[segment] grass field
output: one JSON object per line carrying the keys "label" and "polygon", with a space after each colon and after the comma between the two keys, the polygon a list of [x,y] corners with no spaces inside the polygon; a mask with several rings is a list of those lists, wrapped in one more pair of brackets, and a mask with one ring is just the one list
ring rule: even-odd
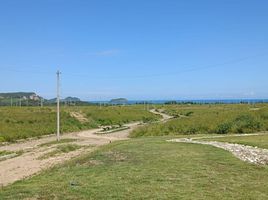
{"label": "grass field", "polygon": [[101,148],[93,153],[71,161],[27,180],[19,181],[0,190],[0,199],[29,199],[34,198],[39,199],[214,199],[268,199],[268,167],[261,167],[246,163],[239,160],[226,151],[209,146],[203,145],[170,143],[166,142],[164,138],[154,137],[148,137],[121,142],[117,142]]}
{"label": "grass field", "polygon": [[239,133],[249,133],[268,130],[268,104],[255,104],[257,105],[237,104],[232,105],[230,104],[223,105],[167,105],[158,107],[159,110],[163,108],[164,112],[175,117],[176,118],[164,124],[154,124],[143,127],[134,131],[131,135],[132,137],[147,136],[173,135],[184,134],[211,134],[216,133],[216,134]]}
{"label": "grass field", "polygon": [[263,148],[268,149],[268,134],[266,135],[249,136],[237,137],[233,136],[229,136],[222,138],[204,139],[203,140],[209,141],[213,141],[226,142],[239,144],[252,146],[255,147]]}
{"label": "grass field", "polygon": [[[150,113],[151,112],[146,111],[140,106],[126,106],[122,107],[118,106],[100,108],[97,106],[83,106],[79,107],[63,107],[61,113],[61,132],[70,132],[93,128],[102,125],[121,124],[133,121],[144,121],[146,122],[155,120],[159,117]],[[13,141],[20,139],[24,139],[29,137],[40,136],[48,134],[52,134],[56,132],[56,111],[54,107],[46,107],[42,108],[38,107],[0,107],[0,142]],[[72,112],[78,112],[86,119],[83,121],[79,120],[71,115]]]}
{"label": "grass field", "polygon": [[154,115],[148,111],[144,110],[143,106],[136,105],[132,105],[130,106],[108,106],[99,108],[99,106],[90,106],[72,107],[68,107],[67,106],[66,111],[73,112],[81,112],[89,121],[93,121],[98,124],[105,125],[111,125],[128,123],[132,121],[141,121],[145,122],[156,121],[154,120],[161,118],[158,116]]}

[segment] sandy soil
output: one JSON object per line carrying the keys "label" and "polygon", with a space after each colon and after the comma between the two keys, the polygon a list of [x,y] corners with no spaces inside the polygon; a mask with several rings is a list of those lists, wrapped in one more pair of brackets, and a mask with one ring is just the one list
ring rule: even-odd
{"label": "sandy soil", "polygon": [[12,158],[6,160],[0,161],[0,185],[5,186],[14,182],[33,175],[43,170],[70,159],[85,153],[90,152],[94,150],[99,146],[103,145],[108,144],[114,141],[128,139],[128,135],[132,130],[141,124],[137,122],[124,125],[129,127],[129,129],[124,130],[108,134],[94,134],[102,129],[95,129],[74,133],[64,134],[60,139],[67,139],[65,138],[75,139],[75,142],[70,142],[67,144],[75,144],[83,146],[75,151],[69,152],[71,153],[60,154],[54,157],[50,157],[46,159],[38,159],[39,157],[48,153],[56,149],[57,145],[64,145],[62,144],[56,144],[49,146],[41,146],[39,145],[57,140],[55,136],[49,136],[39,139],[32,139],[27,141],[11,144],[4,146],[0,146],[0,151],[15,151],[13,152],[23,151],[22,155]]}
{"label": "sandy soil", "polygon": [[153,109],[149,111],[155,114],[160,115],[161,115],[162,119],[159,121],[164,122],[165,122],[173,118],[173,116],[168,115],[162,112],[164,110],[160,110],[160,112],[159,112],[154,109]]}

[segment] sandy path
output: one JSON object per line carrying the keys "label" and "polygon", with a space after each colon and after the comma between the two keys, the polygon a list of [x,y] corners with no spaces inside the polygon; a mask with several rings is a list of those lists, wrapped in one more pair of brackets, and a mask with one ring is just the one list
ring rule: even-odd
{"label": "sandy path", "polygon": [[159,121],[164,122],[165,122],[173,118],[173,116],[168,115],[162,112],[159,112],[154,109],[153,109],[151,110],[150,111],[150,112],[157,115],[161,115],[162,119]]}
{"label": "sandy path", "polygon": [[[33,175],[43,170],[65,161],[85,153],[90,152],[94,150],[99,146],[103,145],[108,144],[114,141],[123,140],[129,139],[128,136],[131,131],[140,126],[145,125],[140,122],[133,122],[135,123],[124,124],[130,128],[124,130],[107,134],[95,134],[103,129],[101,128],[72,133],[62,135],[60,139],[75,139],[75,141],[66,143],[65,144],[76,144],[81,146],[81,148],[77,150],[67,153],[63,153],[56,156],[51,157],[44,159],[39,159],[39,157],[48,153],[55,150],[58,146],[63,144],[56,144],[49,146],[39,146],[42,144],[57,140],[55,135],[46,136],[42,138],[38,139],[32,139],[2,146],[0,146],[0,151],[10,151],[14,152],[23,151],[22,155],[16,157],[10,158],[6,160],[0,161],[0,186],[5,186],[14,182]],[[164,122],[172,118],[172,117],[162,113],[158,112],[155,110],[151,110],[152,113],[157,114],[162,116],[161,122]]]}
{"label": "sandy path", "polygon": [[37,158],[40,156],[45,154],[43,153],[46,153],[50,151],[48,150],[44,151],[40,151],[40,149],[26,153],[20,156],[0,162],[0,184],[3,186],[10,184],[16,181],[33,175],[39,172],[44,169],[54,166],[54,165],[70,159],[81,154],[85,152],[89,152],[93,150],[93,148],[89,149],[81,148],[81,149],[69,153],[54,157],[51,157],[47,159],[41,160]]}
{"label": "sandy path", "polygon": [[75,139],[75,142],[70,142],[67,144],[76,144],[81,146],[81,148],[75,151],[68,153],[62,154],[44,159],[39,159],[39,157],[52,151],[55,150],[58,145],[64,145],[62,144],[56,144],[49,146],[39,146],[42,144],[54,141],[56,140],[56,136],[52,135],[39,139],[32,139],[22,142],[20,142],[3,146],[0,147],[0,151],[23,151],[22,155],[12,158],[6,160],[0,161],[0,186],[5,186],[14,182],[33,175],[43,170],[65,161],[85,153],[90,152],[94,150],[99,146],[111,143],[111,142],[119,140],[127,140],[130,132],[137,127],[142,125],[140,122],[134,122],[136,123],[125,124],[129,129],[107,134],[95,134],[103,129],[96,129],[88,130],[75,133],[64,134],[60,139],[67,139],[65,138]]}

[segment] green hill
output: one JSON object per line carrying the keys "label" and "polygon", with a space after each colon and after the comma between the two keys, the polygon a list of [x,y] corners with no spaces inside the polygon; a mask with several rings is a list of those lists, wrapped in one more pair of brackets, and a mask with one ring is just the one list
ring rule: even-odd
{"label": "green hill", "polygon": [[123,105],[121,104],[127,104],[128,102],[129,101],[125,98],[116,98],[118,99],[114,99],[110,100],[110,104],[114,104],[121,105],[119,104]]}
{"label": "green hill", "polygon": [[0,93],[0,99],[9,98],[21,98],[25,97],[26,98],[30,98],[32,96],[37,96],[36,93],[32,92],[16,92],[12,93]]}
{"label": "green hill", "polygon": [[33,92],[13,92],[11,93],[0,93],[0,106],[10,106],[8,105],[15,106],[36,106],[41,104],[41,100],[43,100],[43,98],[35,93]]}

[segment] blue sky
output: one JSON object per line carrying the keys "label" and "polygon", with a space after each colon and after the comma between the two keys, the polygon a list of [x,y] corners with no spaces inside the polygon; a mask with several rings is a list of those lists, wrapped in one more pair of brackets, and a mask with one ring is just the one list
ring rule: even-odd
{"label": "blue sky", "polygon": [[56,71],[58,67],[62,72],[62,96],[78,96],[85,100],[104,100],[119,97],[125,97],[129,99],[208,99],[249,98],[268,98],[268,62],[268,0],[262,0],[155,0],[9,0],[0,0],[0,92],[19,91],[34,91],[45,97],[50,98],[55,96]]}

